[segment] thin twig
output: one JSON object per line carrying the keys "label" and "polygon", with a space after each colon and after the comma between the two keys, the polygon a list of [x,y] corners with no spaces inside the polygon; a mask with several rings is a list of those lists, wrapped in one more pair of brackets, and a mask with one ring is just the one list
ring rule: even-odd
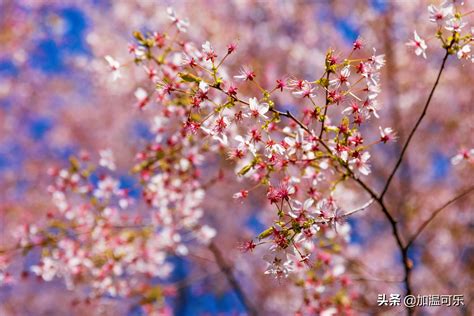
{"label": "thin twig", "polygon": [[[0,255],[4,255],[9,253],[22,250],[21,251],[32,249],[38,247],[44,246],[48,246],[53,245],[49,243],[57,242],[57,239],[63,236],[44,236],[46,237],[38,242],[33,242],[22,245],[23,244],[18,244],[9,248],[0,248]],[[132,224],[128,225],[115,225],[110,228],[117,229],[127,229],[140,228],[144,228],[149,225],[141,224]],[[86,234],[90,234],[97,226],[93,226],[92,229],[67,235],[67,237],[72,238],[78,237],[78,236]],[[67,229],[75,229],[81,226],[72,226]],[[64,231],[61,232],[64,233]]]}
{"label": "thin twig", "polygon": [[304,130],[310,134],[312,135],[313,134],[309,128],[299,120],[289,111],[284,112],[271,108],[270,111],[277,114],[281,116],[284,116],[291,119],[292,120]]}
{"label": "thin twig", "polygon": [[394,280],[384,279],[368,278],[356,276],[351,275],[347,275],[349,276],[351,280],[356,281],[374,282],[391,283],[402,283],[405,281],[401,280]]}
{"label": "thin twig", "polygon": [[374,201],[374,199],[372,199],[370,200],[362,206],[353,210],[350,211],[342,215],[343,217],[347,217],[356,213],[363,210],[367,209]]}
{"label": "thin twig", "polygon": [[322,122],[321,126],[321,130],[319,136],[320,140],[322,137],[324,132],[326,115],[327,115],[327,111],[329,106],[329,98],[328,100],[329,93],[329,89],[328,91],[329,85],[329,77],[330,73],[331,72],[327,71],[326,80],[327,88],[326,86],[325,93],[325,105]]}
{"label": "thin twig", "polygon": [[224,275],[236,294],[238,298],[248,313],[250,315],[255,316],[259,315],[257,311],[253,306],[240,285],[237,281],[234,275],[233,275],[231,267],[227,264],[220,250],[215,244],[211,242],[209,246],[210,251],[211,251],[215,258],[216,262]]}
{"label": "thin twig", "polygon": [[409,240],[406,246],[406,248],[410,247],[417,238],[421,233],[436,216],[447,207],[453,203],[467,195],[473,191],[474,191],[474,186],[470,187],[470,188],[458,195],[446,202],[441,206],[431,213],[431,216],[426,220],[420,226]]}
{"label": "thin twig", "polygon": [[[411,270],[412,265],[409,259],[408,254],[408,249],[404,245],[397,224],[397,222],[388,209],[381,198],[363,181],[356,176],[347,164],[342,164],[349,174],[365,191],[369,193],[374,200],[379,204],[383,213],[389,222],[392,230],[392,234],[396,240],[397,246],[399,250],[402,257],[402,261],[404,268],[404,280],[406,292],[406,295],[412,295],[412,289],[410,280]],[[291,119],[307,132],[312,134],[308,127],[303,124],[302,122],[295,118],[293,114],[289,111],[285,112],[281,112],[273,109],[272,111],[279,114],[287,117]],[[322,139],[318,138],[318,140],[330,153],[331,151]],[[407,314],[412,315],[412,309],[409,309]]]}
{"label": "thin twig", "polygon": [[313,223],[316,224],[325,224],[325,223],[337,221],[339,219],[344,219],[360,211],[367,209],[374,201],[374,199],[372,199],[370,200],[362,206],[353,210],[349,211],[348,212],[338,216],[336,215],[323,219],[319,219],[314,221]]}
{"label": "thin twig", "polygon": [[[406,295],[411,295],[412,291],[410,279],[411,271],[411,263],[408,256],[408,249],[404,245],[397,224],[397,222],[388,209],[381,198],[363,181],[356,176],[347,164],[342,164],[349,174],[365,191],[369,193],[374,200],[379,204],[383,213],[391,225],[392,233],[396,241],[399,250],[402,257],[402,261],[404,268],[404,280],[406,291]],[[308,127],[303,124],[302,122],[295,118],[291,112],[287,111],[286,113],[275,110],[271,110],[274,112],[287,117],[291,119],[307,132],[312,134]],[[318,140],[330,153],[331,151],[322,139],[318,138]],[[411,309],[409,309],[408,314],[410,315],[412,314]]]}
{"label": "thin twig", "polygon": [[394,168],[390,174],[386,183],[380,195],[380,199],[382,199],[386,193],[395,174],[403,160],[406,151],[418,127],[422,121],[426,114],[432,98],[440,80],[443,71],[447,60],[449,56],[448,48],[444,57],[442,61],[441,66],[434,84],[429,95],[422,112],[417,121],[415,125],[411,131],[403,147],[400,155],[396,164]]}
{"label": "thin twig", "polygon": [[[407,150],[412,138],[426,114],[435,91],[438,85],[447,60],[449,56],[449,49],[453,43],[446,49],[446,54],[442,61],[441,66],[434,84],[431,90],[422,112],[403,147],[397,162],[394,168],[390,174],[386,183],[380,195],[377,195],[367,184],[357,177],[354,174],[347,164],[342,164],[349,174],[365,191],[369,193],[374,200],[379,204],[383,213],[389,222],[392,229],[392,234],[396,241],[397,245],[402,257],[402,261],[404,268],[404,273],[405,295],[411,295],[412,291],[410,277],[412,264],[408,255],[408,246],[404,246],[397,224],[397,222],[384,203],[383,198],[387,191],[393,178],[401,163]],[[282,112],[274,109],[270,109],[272,112],[289,118],[307,132],[312,135],[312,131],[294,116],[290,111]],[[320,137],[318,137],[318,141],[331,153],[330,149]],[[412,315],[414,310],[408,307],[407,311],[408,315]]]}
{"label": "thin twig", "polygon": [[[405,295],[412,295],[412,290],[410,278],[411,274],[411,263],[408,256],[408,248],[405,247],[401,237],[401,235],[397,225],[397,221],[395,219],[391,214],[382,199],[378,197],[374,191],[366,184],[361,180],[354,175],[351,170],[347,168],[350,172],[351,176],[359,185],[365,189],[380,206],[383,213],[389,222],[392,230],[392,234],[396,240],[397,246],[399,250],[402,257],[402,261],[404,269],[404,273]],[[408,314],[412,316],[412,309],[408,309]]]}

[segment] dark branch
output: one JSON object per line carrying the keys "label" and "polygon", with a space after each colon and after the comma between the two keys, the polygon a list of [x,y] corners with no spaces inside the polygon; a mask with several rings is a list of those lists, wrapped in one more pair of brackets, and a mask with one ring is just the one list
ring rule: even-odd
{"label": "dark branch", "polygon": [[[355,175],[352,171],[347,164],[342,164],[349,174],[365,191],[369,193],[374,200],[379,204],[383,213],[389,222],[392,230],[392,234],[395,239],[402,258],[404,269],[404,282],[406,290],[406,295],[411,295],[412,293],[411,280],[410,282],[411,268],[412,264],[411,263],[408,256],[408,249],[404,245],[395,218],[391,214],[381,198],[364,182]],[[296,123],[302,128],[309,133],[312,134],[308,127],[303,124],[302,122],[295,118],[291,112],[287,111],[286,113],[275,110],[271,110],[280,115],[288,117]],[[331,151],[324,141],[319,138],[318,140],[330,153]],[[409,314],[412,314],[412,309],[409,309]]]}
{"label": "dark branch", "polygon": [[417,121],[415,125],[411,131],[403,147],[400,155],[396,164],[394,168],[390,174],[384,187],[380,195],[380,199],[382,199],[386,193],[395,174],[401,164],[405,154],[412,139],[415,133],[426,114],[431,101],[439,82],[447,60],[449,56],[448,49],[442,61],[441,66],[434,84],[429,95],[422,112]]}
{"label": "dark branch", "polygon": [[230,266],[226,262],[221,252],[217,246],[213,242],[209,246],[210,250],[214,256],[216,262],[240,301],[250,316],[257,316],[258,314],[257,310],[253,307],[245,293],[233,274]]}
{"label": "dark branch", "polygon": [[455,197],[446,202],[440,207],[431,213],[431,216],[426,220],[423,223],[416,231],[410,239],[405,248],[409,248],[421,233],[436,216],[442,211],[450,205],[467,195],[473,191],[474,191],[474,186],[473,186],[468,189]]}
{"label": "dark branch", "polygon": [[[402,261],[404,268],[405,295],[412,295],[412,289],[410,279],[412,264],[408,256],[409,242],[406,247],[403,242],[395,219],[389,211],[383,201],[385,195],[395,174],[400,166],[410,143],[415,133],[425,116],[430,104],[435,91],[438,85],[447,60],[449,56],[449,49],[454,42],[453,40],[450,46],[446,49],[446,53],[443,59],[436,79],[421,114],[410,133],[401,151],[400,155],[394,168],[390,174],[384,187],[379,196],[364,182],[357,177],[354,174],[347,164],[342,164],[349,174],[365,191],[369,193],[374,200],[379,204],[383,213],[389,222],[392,230],[392,234],[396,241],[397,245],[402,257]],[[284,116],[292,120],[303,129],[310,134],[312,134],[309,128],[295,117],[290,111],[283,112],[273,109],[269,110],[275,113]],[[319,138],[318,136],[318,141],[331,153],[329,148],[321,138],[324,128],[324,121]],[[413,315],[414,309],[408,308],[408,315]],[[326,114],[328,99],[326,95],[326,105],[324,114]]]}

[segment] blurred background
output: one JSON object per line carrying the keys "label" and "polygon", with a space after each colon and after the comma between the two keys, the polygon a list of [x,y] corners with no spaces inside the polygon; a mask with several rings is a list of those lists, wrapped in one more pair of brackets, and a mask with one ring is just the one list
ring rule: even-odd
{"label": "blurred background", "polygon": [[[354,40],[360,37],[367,48],[374,47],[386,56],[387,64],[383,71],[381,125],[393,127],[400,137],[397,144],[373,150],[371,186],[380,190],[393,166],[396,158],[428,95],[444,53],[435,41],[428,40],[428,59],[417,58],[405,45],[415,29],[428,38],[435,33],[435,26],[428,21],[427,1],[379,0],[342,1],[278,0],[259,1],[245,0],[218,1],[104,0],[61,1],[47,0],[0,0],[0,202],[1,246],[12,243],[12,233],[19,225],[42,218],[51,206],[46,190],[49,180],[46,172],[49,166],[65,164],[70,156],[86,150],[93,154],[107,147],[115,151],[122,181],[133,189],[137,182],[128,171],[133,164],[134,156],[152,136],[150,114],[136,110],[133,93],[145,78],[139,69],[128,66],[122,79],[112,82],[104,55],[110,55],[125,64],[130,58],[127,49],[133,30],[152,31],[163,29],[169,22],[165,9],[171,4],[179,15],[190,19],[189,36],[199,43],[208,40],[222,53],[228,43],[238,40],[239,49],[232,63],[251,65],[262,75],[261,85],[272,87],[276,77],[287,75],[310,78],[322,73],[325,53],[329,47],[344,52],[350,52]],[[472,166],[466,163],[453,166],[449,161],[461,148],[473,148],[473,121],[474,80],[472,64],[451,57],[426,119],[419,130],[386,199],[400,224],[403,236],[409,236],[435,209],[472,184]],[[420,311],[420,315],[473,315],[474,234],[473,197],[466,197],[449,206],[423,233],[409,254],[414,264],[413,282],[415,294],[464,294],[466,306],[460,308],[427,308]],[[271,218],[262,201],[254,200],[246,204],[236,220],[224,212],[228,207],[224,199],[239,189],[238,184],[229,184],[229,188],[209,192],[212,202],[206,209],[206,218],[218,231],[219,244],[225,251],[225,257],[234,267],[239,281],[253,302],[269,315],[289,315],[296,310],[301,294],[283,282],[268,279],[262,272],[266,266],[258,254],[250,256],[239,252],[237,245],[242,236],[251,237],[260,232]],[[376,309],[377,293],[402,293],[400,258],[386,221],[374,204],[365,214],[350,219],[350,239],[343,255],[356,297],[353,304],[356,314],[400,314],[398,309]],[[245,310],[206,252],[172,260],[175,266],[170,282],[181,282],[174,296],[167,302],[174,315],[237,315]],[[105,298],[93,304],[72,304],[77,293],[66,291],[62,280],[45,283],[29,278],[0,288],[0,315],[82,315],[86,313],[109,315],[143,315],[140,306],[125,299]],[[26,270],[38,257],[34,252],[14,264],[14,271]],[[365,195],[348,186],[354,204],[364,201]],[[463,12],[473,10],[471,1],[465,1]]]}

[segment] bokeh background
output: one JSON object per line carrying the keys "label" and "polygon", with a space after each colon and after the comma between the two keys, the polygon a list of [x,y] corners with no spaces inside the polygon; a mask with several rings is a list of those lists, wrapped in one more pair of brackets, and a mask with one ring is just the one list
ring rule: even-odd
{"label": "bokeh background", "polygon": [[[274,78],[282,74],[310,78],[321,72],[328,47],[347,52],[356,38],[361,37],[367,47],[376,47],[378,52],[386,54],[387,64],[383,71],[381,125],[394,127],[400,138],[398,144],[374,151],[372,186],[380,189],[388,175],[403,142],[427,97],[444,52],[434,41],[429,41],[428,59],[417,58],[405,45],[415,28],[421,34],[434,34],[436,28],[428,20],[427,1],[392,0],[388,1],[233,0],[229,1],[94,0],[70,1],[38,0],[0,0],[0,203],[1,245],[7,245],[13,241],[12,233],[20,224],[42,218],[51,206],[46,190],[48,183],[48,166],[65,164],[70,156],[84,150],[94,153],[108,147],[115,151],[122,182],[138,197],[135,178],[129,173],[135,155],[152,136],[150,114],[136,110],[133,93],[144,79],[142,72],[128,66],[121,80],[111,81],[104,55],[111,55],[123,62],[130,60],[126,46],[132,41],[131,31],[161,30],[168,22],[166,8],[171,4],[179,14],[190,19],[189,36],[199,42],[209,40],[222,52],[228,43],[238,40],[239,48],[233,62],[255,66],[257,72],[263,72],[262,85],[272,86]],[[451,165],[450,160],[462,147],[473,148],[473,65],[451,58],[448,64],[426,120],[421,127],[386,199],[400,223],[404,236],[409,236],[433,210],[472,184],[472,164]],[[415,266],[413,280],[416,294],[464,294],[466,306],[444,310],[427,308],[423,314],[472,315],[474,254],[472,197],[466,197],[449,206],[420,237],[410,254]],[[237,220],[222,211],[228,207],[224,200],[239,188],[230,183],[228,189],[209,192],[214,198],[206,210],[206,219],[218,229],[218,238],[226,257],[234,266],[240,282],[253,301],[270,315],[289,315],[298,292],[263,275],[264,264],[259,256],[248,256],[240,253],[236,246],[240,238],[256,235],[271,218],[260,200],[253,200],[240,212]],[[364,214],[350,219],[350,242],[344,253],[355,291],[362,294],[354,301],[357,313],[381,313],[376,304],[377,293],[402,293],[400,258],[386,221],[374,205]],[[235,315],[244,311],[238,299],[206,252],[202,251],[194,256],[172,259],[175,266],[170,282],[182,282],[173,298],[167,302],[175,315]],[[0,288],[0,313],[4,315],[82,315],[89,312],[107,315],[143,315],[140,306],[126,300],[107,298],[91,305],[70,306],[77,293],[67,292],[61,279],[46,284],[30,278]],[[13,271],[26,270],[39,256],[33,252],[24,259],[14,263]],[[365,199],[362,193],[349,187],[354,205]],[[471,1],[465,1],[463,12],[473,10]],[[386,313],[396,314],[401,311],[386,309]]]}

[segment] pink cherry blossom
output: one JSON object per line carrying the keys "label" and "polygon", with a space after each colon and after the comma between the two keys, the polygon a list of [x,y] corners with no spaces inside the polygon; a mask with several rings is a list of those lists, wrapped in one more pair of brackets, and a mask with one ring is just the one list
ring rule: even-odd
{"label": "pink cherry blossom", "polygon": [[259,103],[256,97],[249,99],[249,111],[248,116],[257,117],[261,117],[265,119],[268,117],[265,114],[269,111],[269,105],[266,103]]}
{"label": "pink cherry blossom", "polygon": [[417,56],[422,55],[426,60],[426,52],[427,46],[424,40],[418,35],[416,31],[414,31],[414,39],[407,43],[406,45],[415,48],[415,53]]}
{"label": "pink cherry blossom", "polygon": [[472,163],[474,162],[474,149],[470,149],[470,150],[463,148],[461,148],[458,154],[451,158],[451,162],[453,165],[457,165],[461,163],[461,162],[465,160],[466,161]]}
{"label": "pink cherry blossom", "polygon": [[107,168],[113,171],[114,170],[116,169],[115,161],[113,153],[111,149],[104,149],[106,150],[101,150],[99,154],[100,154],[100,158],[99,165],[103,167]]}
{"label": "pink cherry blossom", "polygon": [[396,133],[394,132],[392,128],[388,127],[387,128],[383,128],[379,126],[380,136],[380,141],[384,143],[386,143],[390,141],[393,141],[397,139]]}
{"label": "pink cherry blossom", "polygon": [[105,58],[112,72],[112,77],[114,81],[118,79],[122,76],[121,73],[120,69],[121,67],[120,63],[112,57],[108,55],[104,57]]}
{"label": "pink cherry blossom", "polygon": [[428,6],[429,17],[429,21],[437,23],[440,26],[446,22],[448,20],[452,19],[453,17],[453,4],[448,1],[444,1],[439,8],[432,4]]}

